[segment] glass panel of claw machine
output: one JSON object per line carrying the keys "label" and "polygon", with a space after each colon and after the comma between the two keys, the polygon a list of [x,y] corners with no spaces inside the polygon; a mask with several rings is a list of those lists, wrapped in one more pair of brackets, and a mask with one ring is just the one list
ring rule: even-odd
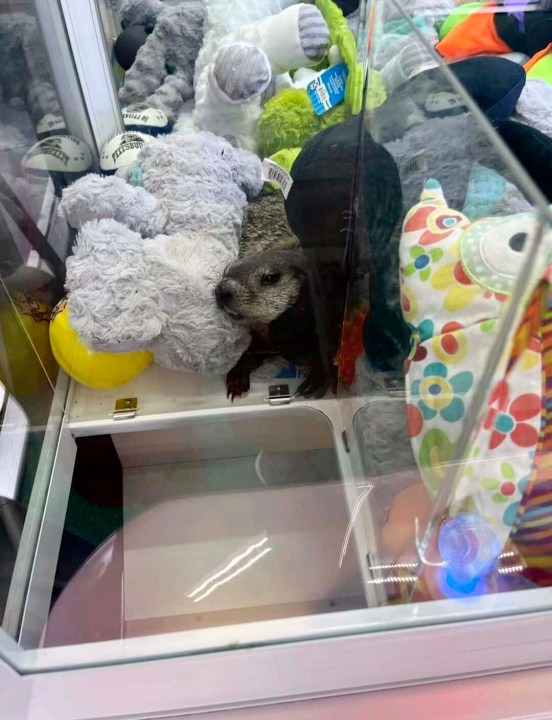
{"label": "glass panel of claw machine", "polygon": [[[309,4],[224,2],[224,29],[234,40],[218,48],[217,2],[151,3],[122,3],[117,24],[106,29],[126,131],[107,140],[100,153],[101,176],[78,181],[64,194],[61,211],[71,226],[80,229],[67,277],[72,321],[86,345],[109,353],[109,370],[80,378],[76,363],[68,367],[76,381],[67,425],[80,443],[72,491],[80,503],[65,525],[77,524],[94,549],[57,598],[40,641],[47,657],[72,666],[264,643],[420,622],[409,604],[390,615],[373,606],[421,599],[478,596],[465,615],[496,613],[503,605],[487,601],[497,588],[528,590],[547,582],[538,543],[531,554],[532,507],[547,487],[538,480],[544,388],[546,266],[548,177],[536,159],[547,147],[525,108],[526,70],[512,57],[473,57],[446,66],[431,49],[454,20],[420,7],[415,17],[398,2],[361,3],[359,14],[345,18],[329,0]],[[271,383],[252,374],[276,353],[294,366]],[[170,44],[176,30],[187,39],[177,55]],[[444,603],[440,618],[458,617],[458,607]],[[299,27],[299,47],[285,31],[286,22]],[[241,16],[238,10],[264,7],[263,17]],[[541,603],[537,593],[535,603],[510,603],[512,612]],[[103,2],[108,21],[117,6]],[[101,475],[106,496],[98,496]]]}
{"label": "glass panel of claw machine", "polygon": [[[367,559],[375,601],[382,604],[451,598],[461,607],[501,609],[501,591],[533,590],[549,586],[552,580],[552,476],[550,466],[550,350],[552,293],[550,284],[552,187],[545,171],[552,157],[551,93],[544,67],[549,67],[550,10],[541,3],[495,3],[461,4],[391,0],[374,3],[366,104],[356,203],[356,223],[348,250],[349,289],[338,364],[340,401],[363,463],[358,485],[372,550]],[[530,607],[520,593],[509,596],[519,611]]]}
{"label": "glass panel of claw machine", "polygon": [[[545,357],[547,194],[536,153],[523,153],[531,140],[542,150],[542,139],[530,124],[509,120],[525,86],[525,70],[512,59],[476,57],[445,70],[430,49],[446,18],[425,12],[414,19],[396,2],[361,3],[360,15],[346,18],[327,0],[305,5],[281,1],[281,12],[255,19],[257,47],[239,10],[251,4],[225,1],[224,29],[236,32],[236,43],[200,47],[205,8],[218,4],[151,2],[100,3],[122,103],[125,132],[105,139],[94,122],[90,143],[99,149],[101,177],[87,178],[95,204],[76,182],[62,198],[61,215],[80,232],[68,270],[70,317],[86,345],[110,353],[107,366],[81,376],[75,355],[65,367],[76,380],[67,426],[81,444],[65,526],[88,538],[89,557],[67,577],[59,573],[45,632],[29,633],[27,646],[46,648],[40,660],[71,667],[291,640],[390,625],[374,604],[471,594],[485,598],[500,585],[525,589],[547,581],[538,543],[531,555],[531,503],[547,486],[539,481]],[[269,399],[280,408],[265,404],[267,376],[257,392],[249,377],[274,349],[289,362],[308,369],[302,378],[279,378]],[[283,244],[261,264],[248,245],[267,239]],[[364,68],[350,26],[370,51],[368,85],[364,85]],[[176,29],[185,35],[187,53],[173,54],[169,41]],[[75,29],[72,0],[61,0],[70,37]],[[68,312],[63,303],[52,324],[55,336]],[[354,494],[344,479],[351,468],[358,474]],[[300,48],[284,23],[299,24]],[[339,404],[331,395],[336,364]],[[536,189],[511,152],[537,180]],[[394,627],[413,617],[396,613]],[[74,45],[76,65],[87,62]],[[91,103],[90,88],[83,82],[82,95]],[[499,127],[500,143],[487,120]]]}
{"label": "glass panel of claw machine", "polygon": [[[325,398],[338,341],[344,289],[340,248],[335,245],[351,206],[360,124],[340,122],[361,112],[363,69],[357,58],[355,34],[361,25],[357,3],[320,0],[315,4],[288,2],[168,2],[128,0],[122,3],[99,2],[125,126],[100,148],[99,174],[78,180],[62,195],[61,214],[78,232],[67,272],[68,299],[51,324],[68,315],[85,344],[102,353],[107,363],[94,368],[73,353],[63,366],[75,381],[67,425],[79,445],[65,526],[86,540],[91,554],[71,576],[58,571],[55,599],[43,634],[34,640],[57,662],[63,647],[67,665],[102,663],[102,651],[115,661],[223,648],[229,645],[274,642],[332,631],[333,615],[366,608],[366,589],[354,537],[349,537],[348,461],[335,397]],[[300,148],[327,126],[338,131],[339,150],[330,160],[323,144],[313,144],[295,164]],[[312,193],[312,177],[320,174],[320,186]],[[332,123],[323,109],[335,104]],[[69,19],[72,3],[62,0]],[[308,264],[315,270],[307,284]]]}
{"label": "glass panel of claw machine", "polygon": [[[1,647],[12,641],[24,644],[22,625],[31,623],[37,605],[29,601],[29,589],[37,581],[40,562],[36,550],[47,538],[61,537],[60,518],[51,525],[42,522],[49,492],[52,469],[58,452],[61,425],[68,389],[68,379],[61,374],[48,336],[52,309],[63,296],[64,264],[71,238],[66,224],[57,217],[57,205],[62,187],[93,166],[93,154],[84,140],[69,135],[69,123],[51,64],[40,15],[50,3],[3,0],[0,4],[0,44],[4,51],[0,72],[0,578]],[[80,134],[89,132],[88,122],[74,124],[76,118],[85,116],[78,92],[71,97],[70,119]],[[51,587],[46,581],[35,601],[49,603]],[[56,556],[59,543],[49,543],[49,551]],[[64,499],[59,494],[54,499],[63,507]]]}

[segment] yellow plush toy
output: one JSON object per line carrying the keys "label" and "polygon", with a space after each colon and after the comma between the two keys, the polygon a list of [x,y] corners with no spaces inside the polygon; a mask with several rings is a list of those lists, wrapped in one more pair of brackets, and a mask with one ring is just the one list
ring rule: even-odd
{"label": "yellow plush toy", "polygon": [[69,323],[67,304],[67,298],[58,303],[52,314],[50,326],[50,340],[52,351],[57,362],[69,376],[81,384],[93,388],[107,388],[122,385],[137,376],[147,368],[153,361],[152,353],[145,351],[139,351],[124,353],[92,352],[79,339],[77,334],[71,327]]}
{"label": "yellow plush toy", "polygon": [[57,367],[51,352],[48,336],[48,328],[50,316],[50,308],[39,295],[14,290],[10,302],[4,299],[0,303],[0,331],[5,350],[4,355],[0,361],[0,382],[19,400],[36,397],[41,397],[44,392],[49,392],[50,384],[55,382]]}

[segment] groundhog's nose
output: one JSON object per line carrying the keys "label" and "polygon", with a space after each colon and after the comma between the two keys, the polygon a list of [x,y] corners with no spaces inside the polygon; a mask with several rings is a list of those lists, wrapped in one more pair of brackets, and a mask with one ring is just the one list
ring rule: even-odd
{"label": "groundhog's nose", "polygon": [[223,281],[218,283],[215,289],[215,293],[217,304],[220,309],[225,309],[231,302],[233,298],[233,292],[227,284]]}

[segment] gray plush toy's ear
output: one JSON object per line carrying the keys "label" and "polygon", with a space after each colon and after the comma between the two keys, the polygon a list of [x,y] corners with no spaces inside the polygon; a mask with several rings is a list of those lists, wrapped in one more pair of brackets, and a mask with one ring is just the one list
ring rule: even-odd
{"label": "gray plush toy's ear", "polygon": [[112,219],[127,225],[130,229],[138,232],[143,236],[154,237],[163,231],[167,218],[161,203],[142,187],[134,187],[118,176],[102,176],[91,173],[79,179],[63,190],[62,197],[58,211],[59,215],[72,227],[78,229],[93,220]]}
{"label": "gray plush toy's ear", "polygon": [[70,324],[84,343],[92,349],[99,351],[126,352],[146,348],[150,342],[161,334],[168,320],[161,284],[145,254],[145,242],[139,234],[110,218],[85,223],[77,237],[73,255],[67,259],[67,271],[66,286],[69,293],[69,316]]}
{"label": "gray plush toy's ear", "polygon": [[121,8],[119,15],[121,25],[123,29],[131,25],[144,25],[153,28],[158,15],[168,7],[160,0],[125,0]]}
{"label": "gray plush toy's ear", "polygon": [[249,201],[255,198],[260,194],[263,186],[261,162],[257,155],[249,151],[232,147],[229,143],[225,143],[224,155],[227,161],[231,165],[233,175],[236,182],[245,193]]}

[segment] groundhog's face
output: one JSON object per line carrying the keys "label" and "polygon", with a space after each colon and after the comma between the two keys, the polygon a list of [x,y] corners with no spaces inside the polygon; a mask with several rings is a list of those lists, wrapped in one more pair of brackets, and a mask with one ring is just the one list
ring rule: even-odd
{"label": "groundhog's face", "polygon": [[250,256],[231,264],[216,287],[215,293],[218,306],[234,318],[247,320],[251,322],[270,323],[295,304],[306,277],[303,257],[300,251],[292,250],[272,250]]}

